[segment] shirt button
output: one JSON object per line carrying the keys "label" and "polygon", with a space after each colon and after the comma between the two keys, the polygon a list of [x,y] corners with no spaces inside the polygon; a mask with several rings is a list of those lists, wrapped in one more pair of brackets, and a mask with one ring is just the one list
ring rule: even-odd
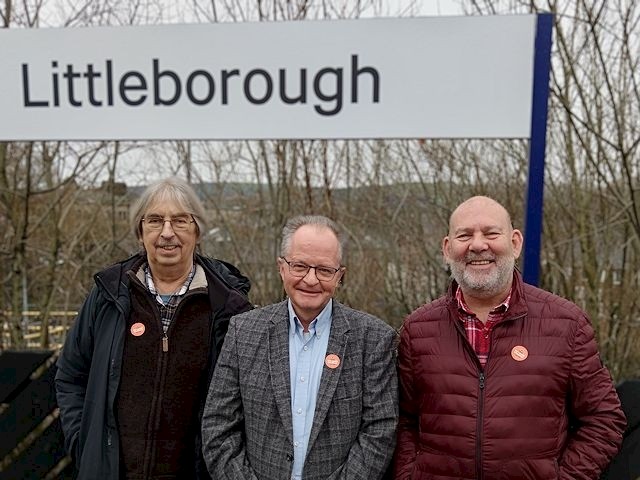
{"label": "shirt button", "polygon": [[308,346],[305,345],[303,348],[304,351],[307,351],[308,350]]}
{"label": "shirt button", "polygon": [[300,379],[301,382],[304,382],[305,380],[304,376],[303,378],[302,376]]}
{"label": "shirt button", "polygon": [[302,414],[302,409],[298,409],[297,412],[298,414]]}
{"label": "shirt button", "polygon": [[297,447],[299,446],[299,442],[295,441],[297,442],[294,442],[294,446]]}

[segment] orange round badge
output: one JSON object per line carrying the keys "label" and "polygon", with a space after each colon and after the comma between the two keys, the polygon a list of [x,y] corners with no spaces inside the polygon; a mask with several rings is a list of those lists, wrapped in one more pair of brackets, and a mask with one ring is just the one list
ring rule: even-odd
{"label": "orange round badge", "polygon": [[325,365],[329,368],[333,369],[337,368],[340,364],[340,359],[337,355],[333,354],[330,354],[326,356],[325,361]]}
{"label": "orange round badge", "polygon": [[145,331],[145,327],[143,323],[137,322],[132,325],[130,329],[131,334],[135,336],[139,336],[143,335]]}
{"label": "orange round badge", "polygon": [[529,354],[527,348],[519,345],[512,348],[511,353],[512,358],[517,361],[523,361],[527,359]]}

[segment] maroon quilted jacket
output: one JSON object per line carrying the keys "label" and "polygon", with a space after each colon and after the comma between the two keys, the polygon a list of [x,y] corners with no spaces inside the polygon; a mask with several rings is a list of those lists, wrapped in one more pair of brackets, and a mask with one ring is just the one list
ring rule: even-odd
{"label": "maroon quilted jacket", "polygon": [[428,480],[475,479],[480,480],[588,480],[596,479],[620,447],[625,421],[609,372],[600,361],[591,325],[584,312],[571,302],[522,282],[520,273],[514,272],[514,287],[509,309],[503,321],[496,324],[492,332],[490,355],[483,371],[456,315],[455,282],[447,295],[414,311],[404,322],[399,350],[400,400],[400,420],[394,470],[395,480]]}

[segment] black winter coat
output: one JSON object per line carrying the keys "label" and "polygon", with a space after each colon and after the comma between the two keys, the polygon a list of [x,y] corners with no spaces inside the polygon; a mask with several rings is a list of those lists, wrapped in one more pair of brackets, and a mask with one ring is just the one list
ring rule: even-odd
{"label": "black winter coat", "polygon": [[[141,265],[146,259],[139,253],[94,275],[96,284],[85,301],[73,326],[68,332],[64,347],[58,360],[55,383],[62,427],[65,437],[65,447],[75,462],[79,479],[118,480],[120,471],[119,438],[114,410],[114,406],[121,378],[121,366],[124,343],[126,321],[130,313],[130,297],[128,271]],[[210,352],[207,378],[210,380],[231,316],[253,308],[246,297],[251,283],[233,265],[196,254],[196,261],[205,271],[211,308]],[[201,456],[201,439],[198,434],[194,444],[197,461],[196,476],[198,480],[210,478]],[[207,391],[201,391],[201,414]]]}

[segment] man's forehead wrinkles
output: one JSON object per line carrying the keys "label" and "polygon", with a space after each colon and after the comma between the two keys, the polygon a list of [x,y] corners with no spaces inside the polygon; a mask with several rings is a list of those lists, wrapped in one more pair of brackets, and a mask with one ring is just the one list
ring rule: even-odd
{"label": "man's forehead wrinkles", "polygon": [[494,231],[504,231],[504,226],[497,224],[492,224],[488,225],[466,225],[458,226],[453,229],[454,233],[464,233],[476,231],[480,231],[485,232],[493,230]]}

